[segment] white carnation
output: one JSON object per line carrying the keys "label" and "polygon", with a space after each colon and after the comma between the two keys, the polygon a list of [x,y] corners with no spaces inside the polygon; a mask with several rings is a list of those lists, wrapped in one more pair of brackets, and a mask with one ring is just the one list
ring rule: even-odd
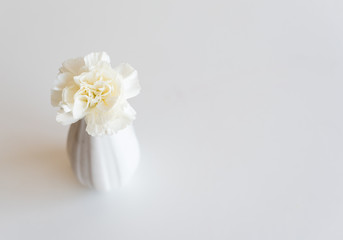
{"label": "white carnation", "polygon": [[140,92],[140,88],[137,76],[137,71],[127,64],[122,64],[115,68],[111,68],[109,56],[102,51],[101,53],[91,53],[83,58],[70,59],[64,62],[60,70],[54,87],[51,92],[51,99],[52,105],[60,108],[57,114],[56,121],[64,125],[70,124],[84,118],[87,124],[86,130],[90,135],[95,136],[107,134],[112,134],[122,129],[131,124],[135,117],[135,111],[126,100],[135,96]]}

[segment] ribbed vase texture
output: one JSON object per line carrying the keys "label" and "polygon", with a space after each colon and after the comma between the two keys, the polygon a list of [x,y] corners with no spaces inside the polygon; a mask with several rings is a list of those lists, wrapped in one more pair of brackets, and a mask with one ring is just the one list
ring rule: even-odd
{"label": "ribbed vase texture", "polygon": [[67,142],[67,150],[73,170],[79,181],[84,185],[99,191],[109,191],[113,189],[127,184],[134,174],[139,163],[140,157],[139,145],[132,125],[131,125],[115,134],[110,136],[109,135],[92,137],[86,131],[86,124],[84,120],[80,120],[70,126]]}

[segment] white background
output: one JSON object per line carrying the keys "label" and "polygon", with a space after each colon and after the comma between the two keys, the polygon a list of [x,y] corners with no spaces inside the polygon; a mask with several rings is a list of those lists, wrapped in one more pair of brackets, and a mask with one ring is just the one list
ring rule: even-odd
{"label": "white background", "polygon": [[[292,0],[168,1],[12,1],[0,1],[0,66],[1,71],[0,118],[0,238],[5,240],[18,239],[146,239],[150,240],[189,239],[281,240],[286,239],[343,239],[343,116],[342,112],[343,64],[343,2],[338,0]],[[72,173],[65,150],[67,128],[55,123],[56,110],[50,106],[50,89],[62,62],[71,57],[83,56],[93,51],[107,51],[114,66],[122,62],[128,62],[138,70],[143,92],[130,102],[138,113],[135,126],[141,145],[143,158],[136,175],[127,187],[109,194],[100,194],[84,188],[78,183]]]}

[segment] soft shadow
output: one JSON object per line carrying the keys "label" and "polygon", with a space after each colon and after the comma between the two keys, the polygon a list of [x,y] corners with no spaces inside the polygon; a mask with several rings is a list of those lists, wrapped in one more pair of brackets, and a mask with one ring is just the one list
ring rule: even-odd
{"label": "soft shadow", "polygon": [[44,201],[51,199],[52,201],[64,199],[66,195],[73,196],[83,195],[89,191],[82,186],[77,180],[72,171],[66,151],[65,146],[57,146],[49,144],[36,142],[35,144],[26,144],[25,146],[21,146],[20,151],[12,151],[8,153],[6,159],[2,161],[1,178],[5,181],[0,185],[4,185],[4,189],[12,199],[44,199]]}

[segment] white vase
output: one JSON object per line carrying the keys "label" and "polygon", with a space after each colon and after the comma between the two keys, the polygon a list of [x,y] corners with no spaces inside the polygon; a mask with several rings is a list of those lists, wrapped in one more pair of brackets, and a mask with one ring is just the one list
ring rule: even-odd
{"label": "white vase", "polygon": [[70,126],[67,142],[67,150],[73,170],[79,181],[84,185],[99,191],[109,191],[113,189],[127,184],[133,175],[139,163],[140,157],[139,145],[132,125],[129,126],[115,134],[110,136],[100,136],[94,137],[89,135],[86,131],[86,124],[84,120],[80,120]]}

